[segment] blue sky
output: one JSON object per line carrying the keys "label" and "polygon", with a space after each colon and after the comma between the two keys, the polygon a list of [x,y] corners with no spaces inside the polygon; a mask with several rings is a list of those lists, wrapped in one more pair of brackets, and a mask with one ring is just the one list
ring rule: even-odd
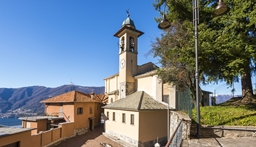
{"label": "blue sky", "polygon": [[[152,3],[155,0],[121,0],[111,0],[107,1],[103,0],[94,1],[84,0],[22,0],[0,0],[0,68],[0,87],[14,88],[37,85],[51,87],[57,87],[66,84],[72,83],[76,85],[89,86],[104,86],[104,81],[103,79],[118,72],[118,38],[113,36],[121,27],[122,23],[127,17],[126,10],[129,9],[131,17],[134,21],[137,29],[146,33],[139,38],[139,46],[138,65],[148,62],[157,63],[157,59],[146,55],[151,48],[151,45],[155,38],[161,34],[161,30],[158,29],[154,18],[159,16],[159,12],[154,10]],[[225,93],[230,94],[231,89],[227,89],[225,84],[203,86],[203,90],[214,91],[215,88],[218,94]],[[238,88],[236,94],[239,94],[240,87]]]}

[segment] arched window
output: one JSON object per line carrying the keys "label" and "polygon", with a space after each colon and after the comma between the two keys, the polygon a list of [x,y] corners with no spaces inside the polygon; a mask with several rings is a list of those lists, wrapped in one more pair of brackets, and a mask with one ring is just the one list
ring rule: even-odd
{"label": "arched window", "polygon": [[120,46],[121,52],[124,51],[124,45],[125,47],[124,38],[123,36],[120,41]]}
{"label": "arched window", "polygon": [[131,52],[135,52],[134,48],[135,46],[134,40],[133,37],[130,37],[130,50]]}

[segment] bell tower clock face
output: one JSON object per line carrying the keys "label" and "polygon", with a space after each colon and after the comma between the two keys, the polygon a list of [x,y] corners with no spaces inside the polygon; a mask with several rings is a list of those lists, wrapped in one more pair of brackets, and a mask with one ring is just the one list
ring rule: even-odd
{"label": "bell tower clock face", "polygon": [[120,67],[121,69],[125,67],[125,60],[123,58],[120,62]]}

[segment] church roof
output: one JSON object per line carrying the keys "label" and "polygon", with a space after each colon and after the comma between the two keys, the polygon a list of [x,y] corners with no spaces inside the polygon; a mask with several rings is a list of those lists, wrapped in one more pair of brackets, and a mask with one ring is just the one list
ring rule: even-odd
{"label": "church roof", "polygon": [[126,19],[123,21],[122,26],[120,30],[114,34],[114,36],[119,37],[125,32],[123,31],[127,29],[133,31],[137,33],[138,37],[142,35],[143,33],[144,35],[144,33],[138,30],[137,31],[134,23],[134,22],[130,17],[130,15],[128,11],[127,10],[127,14],[128,14]]}
{"label": "church roof", "polygon": [[107,109],[111,109],[126,110],[136,111],[143,110],[162,110],[167,109],[167,106],[157,101],[150,96],[150,95],[143,91],[138,91],[126,97],[107,105],[101,108]]}
{"label": "church roof", "polygon": [[137,75],[133,78],[139,78],[146,77],[150,76],[155,75],[157,74],[157,70],[153,70],[139,75]]}
{"label": "church roof", "polygon": [[122,32],[126,29],[133,31],[138,33],[138,37],[144,34],[144,32],[137,30],[136,29],[131,27],[127,25],[126,25],[122,26],[122,27],[119,31],[114,34],[115,37],[121,37]]}
{"label": "church roof", "polygon": [[98,100],[96,100],[90,97],[92,96],[90,94],[86,94],[75,90],[73,91],[71,91],[54,97],[41,101],[43,103],[59,103],[76,102],[101,102]]}
{"label": "church roof", "polygon": [[122,24],[122,28],[124,26],[126,26],[136,29],[135,25],[132,19],[128,16],[123,22]]}
{"label": "church roof", "polygon": [[114,78],[112,77],[119,76],[119,73],[117,73],[115,74],[110,76],[104,79],[104,80]]}

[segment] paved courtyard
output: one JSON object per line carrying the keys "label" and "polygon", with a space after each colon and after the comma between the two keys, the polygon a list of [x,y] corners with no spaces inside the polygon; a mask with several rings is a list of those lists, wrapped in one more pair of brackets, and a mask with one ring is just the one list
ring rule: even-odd
{"label": "paved courtyard", "polygon": [[104,130],[104,125],[99,125],[101,126],[96,126],[94,131],[88,132],[82,135],[76,136],[72,138],[66,140],[55,146],[56,147],[104,147],[99,143],[106,143],[112,145],[112,147],[124,147],[122,146],[102,135],[102,133]]}

